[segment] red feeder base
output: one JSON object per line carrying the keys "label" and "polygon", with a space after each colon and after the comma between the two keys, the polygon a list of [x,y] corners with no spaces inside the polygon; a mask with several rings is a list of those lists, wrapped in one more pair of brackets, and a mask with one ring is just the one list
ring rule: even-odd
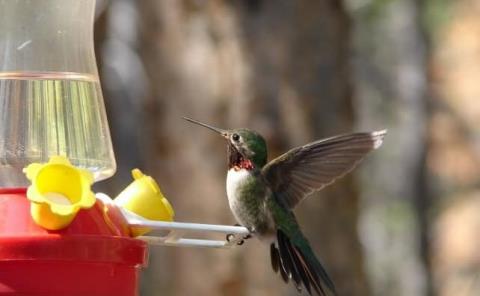
{"label": "red feeder base", "polygon": [[30,216],[30,202],[25,198],[25,189],[6,190],[0,188],[0,295],[23,295],[28,296],[75,295],[130,296],[138,295],[138,281],[140,268],[146,265],[147,253],[146,243],[129,237],[124,223],[114,209],[106,209],[100,201],[90,209],[80,211],[70,226],[60,231],[48,231],[35,224]]}
{"label": "red feeder base", "polygon": [[92,262],[88,263],[61,261],[5,261],[0,263],[0,295],[6,295],[41,296],[67,295],[76,296],[98,295],[107,296],[127,296],[138,295],[138,269],[134,267],[119,264],[97,263]]}

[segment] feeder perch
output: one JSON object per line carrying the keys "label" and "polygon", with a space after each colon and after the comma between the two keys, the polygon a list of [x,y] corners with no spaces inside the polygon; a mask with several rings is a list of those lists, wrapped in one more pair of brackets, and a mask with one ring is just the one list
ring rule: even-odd
{"label": "feeder perch", "polygon": [[[208,224],[174,222],[154,221],[148,220],[124,209],[122,209],[124,217],[127,219],[129,227],[133,229],[147,227],[157,233],[161,231],[167,234],[152,236],[143,236],[137,237],[153,245],[176,246],[198,247],[217,248],[228,248],[236,245],[243,237],[249,233],[247,228],[240,226],[232,226]],[[202,236],[208,235],[214,233],[223,234],[223,240],[218,240],[206,239],[188,238],[189,235]],[[230,234],[234,237],[228,241],[224,238]]]}

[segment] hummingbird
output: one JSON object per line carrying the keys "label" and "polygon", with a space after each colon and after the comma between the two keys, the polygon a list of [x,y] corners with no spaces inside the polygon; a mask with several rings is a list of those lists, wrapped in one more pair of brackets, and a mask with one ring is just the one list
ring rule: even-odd
{"label": "hummingbird", "polygon": [[287,283],[291,280],[299,292],[304,287],[311,296],[313,292],[319,295],[327,295],[328,291],[336,295],[335,286],[323,266],[317,258],[308,241],[302,232],[293,211],[296,206],[309,195],[323,188],[349,172],[371,151],[381,146],[386,130],[345,134],[319,140],[292,149],[282,155],[267,163],[267,148],[265,139],[257,132],[244,128],[225,130],[185,117],[186,121],[208,128],[227,140],[228,166],[226,188],[229,206],[237,222],[249,230],[249,234],[245,239],[253,236],[270,245],[270,255],[272,268]]}

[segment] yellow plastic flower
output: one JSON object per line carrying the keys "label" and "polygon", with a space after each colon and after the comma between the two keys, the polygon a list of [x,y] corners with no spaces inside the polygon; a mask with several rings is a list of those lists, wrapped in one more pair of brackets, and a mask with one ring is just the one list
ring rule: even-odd
{"label": "yellow plastic flower", "polygon": [[31,202],[31,213],[32,217],[37,224],[49,230],[57,230],[67,227],[73,220],[80,209],[86,209],[92,207],[95,203],[96,199],[94,193],[90,190],[93,183],[93,177],[90,172],[73,166],[66,157],[60,156],[52,156],[48,163],[42,164],[34,163],[24,168],[24,172],[31,183],[27,191],[27,197]]}
{"label": "yellow plastic flower", "polygon": [[[133,182],[127,187],[115,198],[114,203],[119,206],[124,208],[144,218],[159,221],[173,221],[174,211],[171,205],[162,193],[156,181],[152,177],[145,175],[138,169],[134,169],[132,172]],[[131,230],[133,236],[143,235],[151,230],[143,227],[141,228],[136,228]]]}

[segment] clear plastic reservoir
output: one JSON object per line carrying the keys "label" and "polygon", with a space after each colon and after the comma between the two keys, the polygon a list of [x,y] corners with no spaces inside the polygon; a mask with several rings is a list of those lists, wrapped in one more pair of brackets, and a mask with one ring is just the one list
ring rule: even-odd
{"label": "clear plastic reservoir", "polygon": [[95,59],[93,45],[93,27],[95,0],[0,0],[0,187],[16,187],[28,185],[27,180],[22,171],[24,167],[33,162],[47,162],[50,156],[61,155],[68,157],[72,164],[90,170],[98,181],[109,177],[114,174],[116,167],[106,115]]}

